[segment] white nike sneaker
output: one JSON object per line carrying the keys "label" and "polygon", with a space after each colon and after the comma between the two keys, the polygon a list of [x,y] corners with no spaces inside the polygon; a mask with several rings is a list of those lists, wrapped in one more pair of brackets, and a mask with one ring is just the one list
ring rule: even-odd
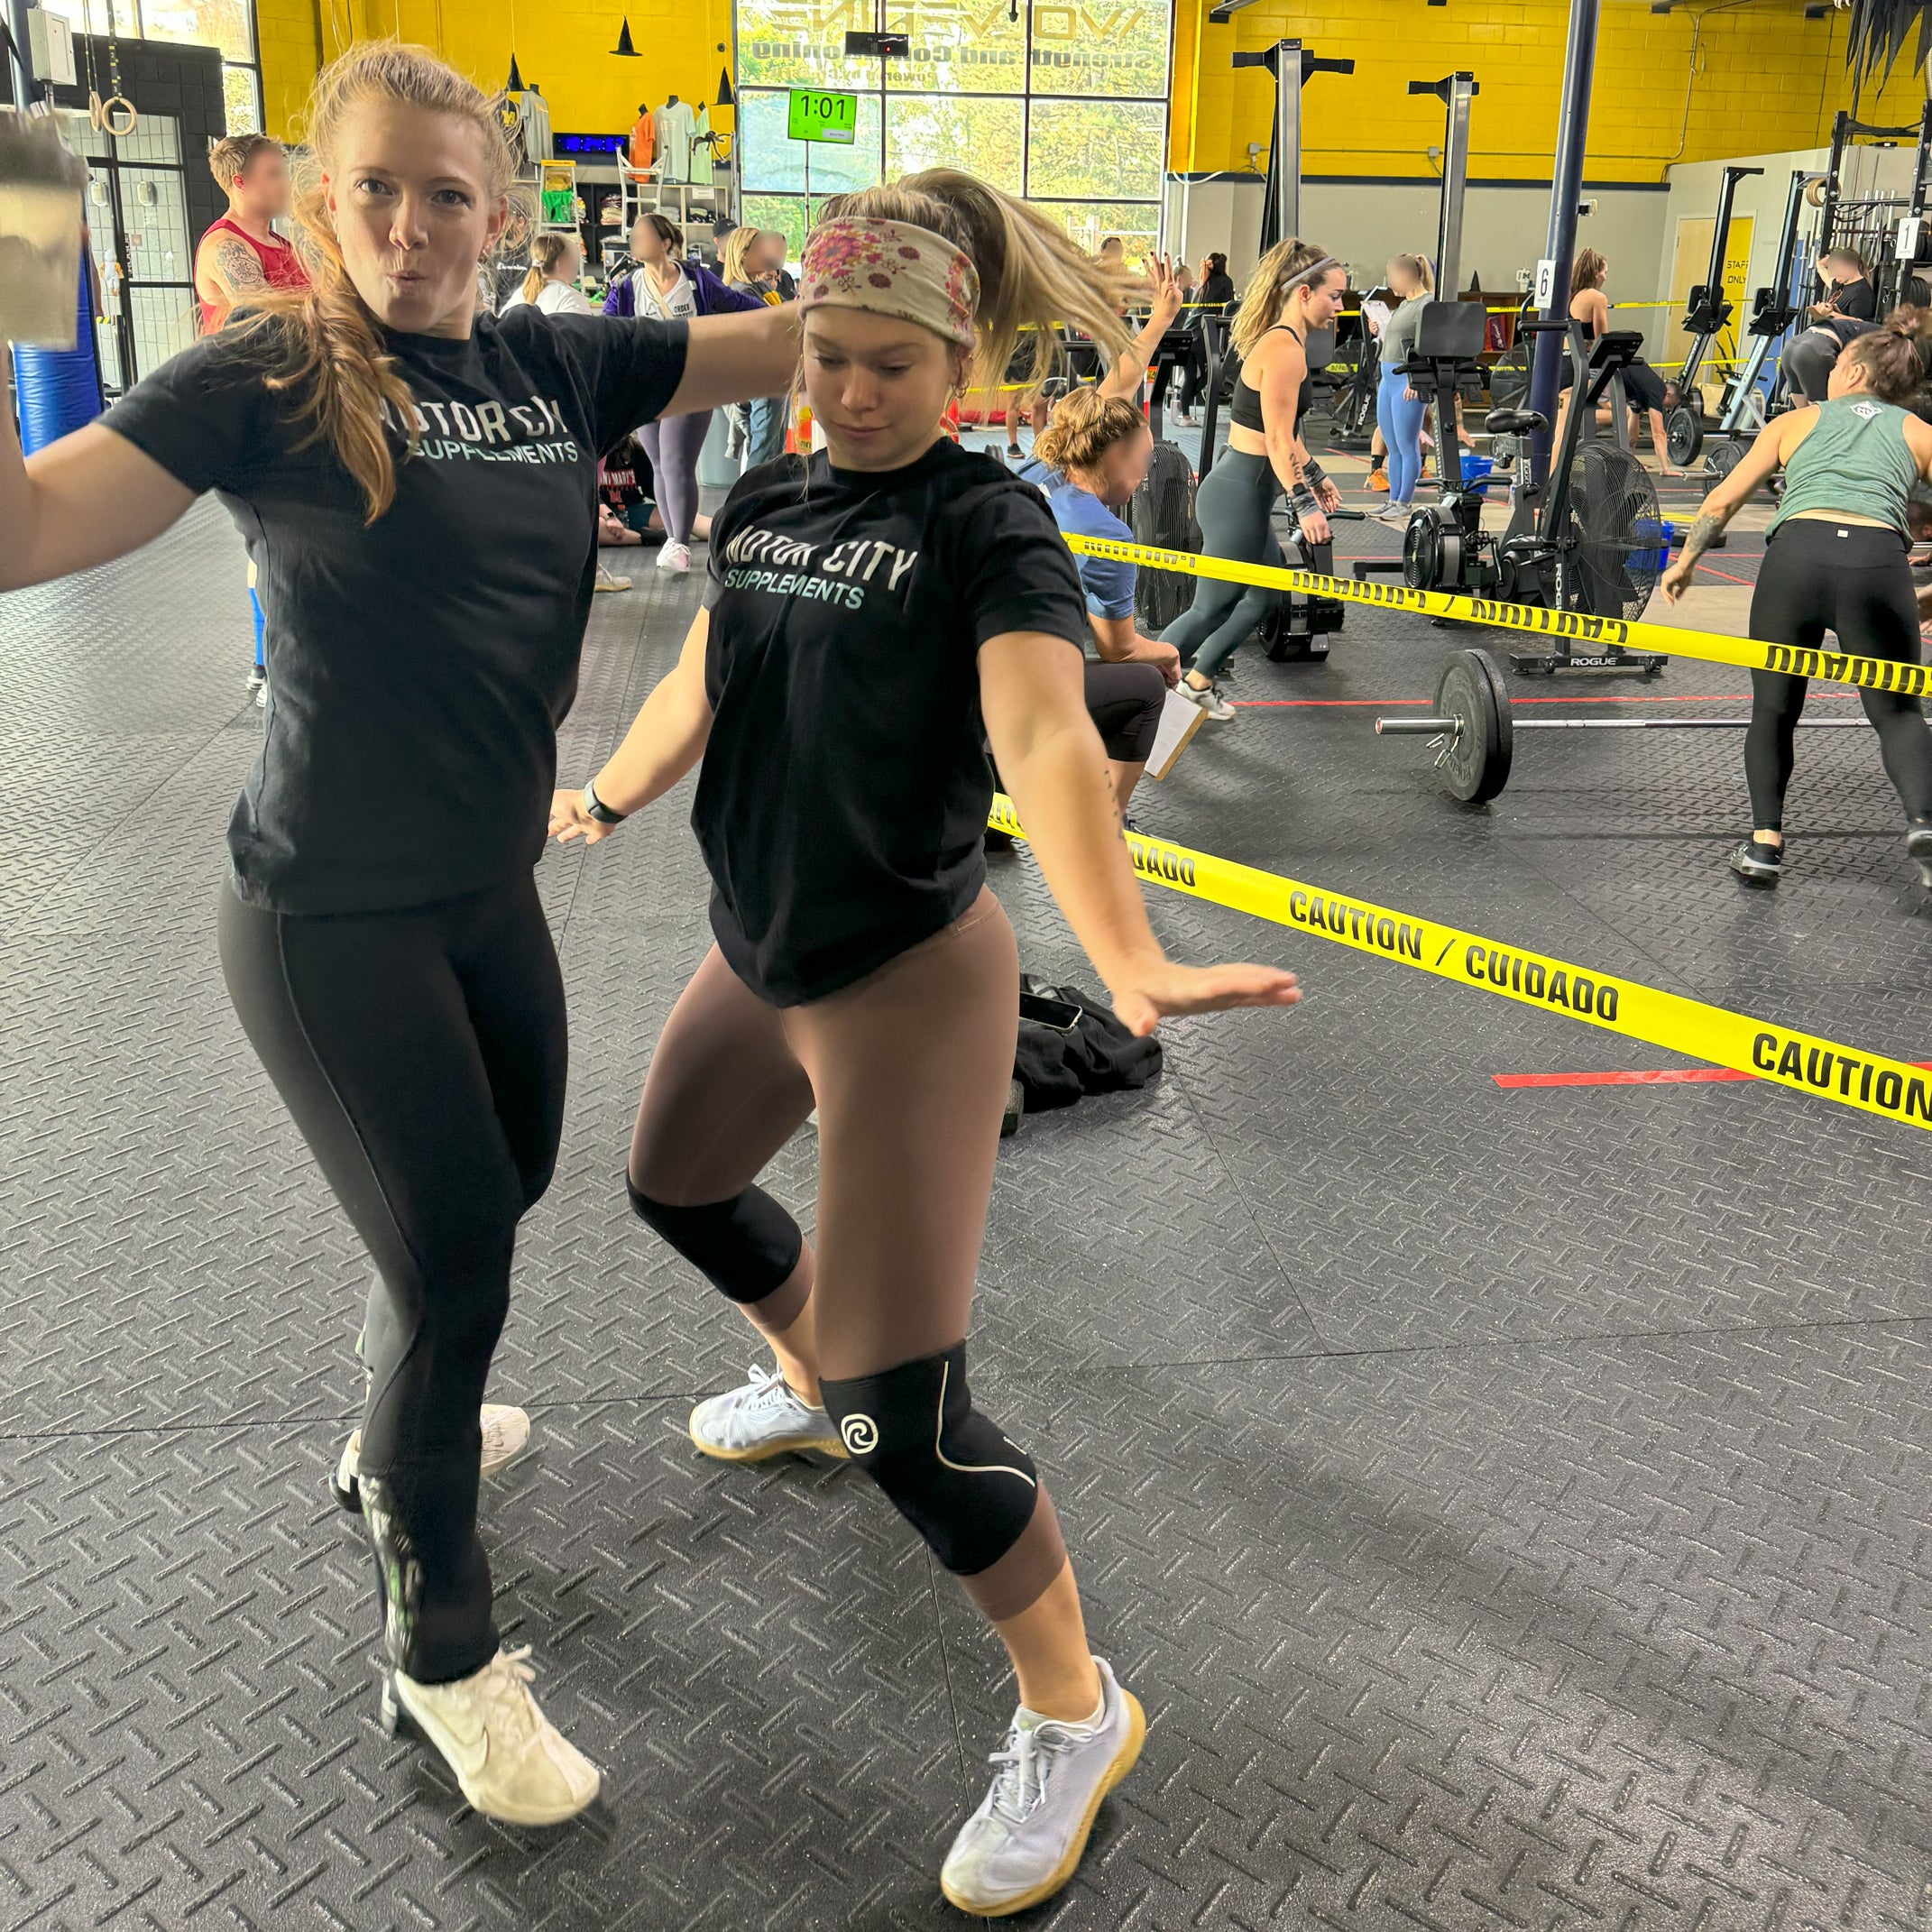
{"label": "white nike sneaker", "polygon": [[1103,1688],[1099,1716],[1076,1726],[1020,1710],[1016,1714],[1003,1749],[989,1760],[998,1769],[988,1796],[961,1830],[941,1870],[941,1888],[950,1902],[966,1913],[985,1918],[1006,1916],[1028,1909],[1061,1891],[1077,1870],[1101,1800],[1130,1771],[1143,1748],[1146,1721],[1137,1699],[1120,1687],[1107,1661],[1095,1658]]}
{"label": "white nike sneaker", "polygon": [[558,1825],[585,1809],[598,1797],[602,1773],[547,1720],[529,1688],[534,1675],[529,1645],[498,1652],[488,1664],[468,1677],[444,1684],[421,1685],[399,1670],[385,1675],[382,1708],[382,1726],[391,1734],[409,1728],[436,1748],[453,1770],[466,1802],[483,1816],[522,1826]]}
{"label": "white nike sneaker", "polygon": [[839,1431],[823,1408],[806,1404],[778,1375],[753,1366],[747,1384],[699,1403],[691,1412],[688,1428],[692,1441],[703,1453],[727,1461],[753,1462],[793,1451],[813,1450],[842,1459],[848,1453]]}
{"label": "white nike sneaker", "polygon": [[[483,1437],[479,1474],[485,1478],[500,1471],[523,1451],[530,1437],[529,1417],[517,1406],[484,1403],[479,1412]],[[361,1435],[359,1428],[349,1438],[328,1485],[338,1506],[347,1512],[361,1514],[362,1507],[358,1478]]]}
{"label": "white nike sneaker", "polygon": [[656,567],[661,571],[679,575],[687,574],[692,566],[689,547],[685,544],[667,540],[659,549],[656,560]]}

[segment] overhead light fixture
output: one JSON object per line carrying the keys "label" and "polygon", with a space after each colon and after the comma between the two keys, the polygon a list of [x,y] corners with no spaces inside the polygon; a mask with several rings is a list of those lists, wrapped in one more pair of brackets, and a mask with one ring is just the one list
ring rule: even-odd
{"label": "overhead light fixture", "polygon": [[1211,9],[1208,16],[1210,23],[1224,23],[1238,12],[1247,6],[1256,4],[1256,0],[1218,0],[1218,4]]}
{"label": "overhead light fixture", "polygon": [[618,43],[612,51],[614,56],[630,58],[640,58],[633,42],[626,14],[623,19]]}

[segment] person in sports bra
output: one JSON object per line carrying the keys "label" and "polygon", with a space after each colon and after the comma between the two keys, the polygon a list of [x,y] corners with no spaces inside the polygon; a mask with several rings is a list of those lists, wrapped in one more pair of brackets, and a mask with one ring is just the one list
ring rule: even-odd
{"label": "person in sports bra", "polygon": [[[1830,630],[1845,653],[1916,664],[1921,659],[1920,617],[1909,561],[1913,494],[1932,474],[1932,428],[1903,406],[1921,394],[1927,374],[1920,345],[1932,336],[1932,310],[1906,306],[1845,347],[1831,370],[1827,400],[1774,417],[1732,474],[1706,498],[1679,560],[1663,574],[1660,587],[1673,604],[1691,581],[1697,560],[1743,503],[1780,467],[1785,487],[1752,600],[1751,635],[1756,640],[1816,649]],[[1754,831],[1730,856],[1731,869],[1750,884],[1776,886],[1785,854],[1782,813],[1808,680],[1801,676],[1753,670],[1753,704],[1743,750]],[[1932,737],[1918,697],[1861,686],[1864,713],[1879,735],[1881,759],[1908,815],[1907,851],[1932,888]]]}
{"label": "person in sports bra", "polygon": [[281,143],[261,133],[227,136],[211,147],[208,165],[215,179],[228,196],[229,210],[205,231],[198,246],[193,274],[203,335],[216,333],[233,309],[263,290],[306,289],[309,279],[295,247],[273,230],[271,221],[289,214],[291,182]]}
{"label": "person in sports bra", "polygon": [[[1325,512],[1340,508],[1340,493],[1309,455],[1300,433],[1313,395],[1304,347],[1308,330],[1329,324],[1339,308],[1348,276],[1344,265],[1314,244],[1290,237],[1265,253],[1247,281],[1233,332],[1233,349],[1242,361],[1231,403],[1228,445],[1200,488],[1196,507],[1204,555],[1279,567],[1285,561],[1271,529],[1274,500],[1286,492],[1305,543],[1324,546],[1331,538]],[[1187,669],[1177,689],[1219,722],[1235,716],[1215,684],[1215,674],[1279,601],[1275,592],[1203,578],[1197,581],[1192,605],[1164,630],[1163,641],[1175,645]]]}
{"label": "person in sports bra", "polygon": [[[1634,428],[1637,418],[1647,419],[1661,477],[1678,477],[1686,474],[1670,465],[1665,413],[1678,400],[1671,386],[1642,357],[1636,357],[1623,371],[1623,382]],[[1583,323],[1587,341],[1594,345],[1609,328],[1609,306],[1604,286],[1607,274],[1607,261],[1598,251],[1586,247],[1576,256],[1571,271],[1570,317]],[[1565,359],[1564,387],[1569,390],[1569,363]]]}

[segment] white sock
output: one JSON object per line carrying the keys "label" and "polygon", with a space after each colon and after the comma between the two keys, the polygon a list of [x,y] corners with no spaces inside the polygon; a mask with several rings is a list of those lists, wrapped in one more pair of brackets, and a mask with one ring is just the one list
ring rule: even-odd
{"label": "white sock", "polygon": [[1032,1728],[1041,1724],[1053,1723],[1070,1732],[1090,1734],[1098,1729],[1104,1716],[1106,1708],[1105,1688],[1103,1684],[1098,1703],[1089,1718],[1077,1722],[1051,1718],[1023,1705],[1017,1709],[1017,1719],[1022,1728]]}

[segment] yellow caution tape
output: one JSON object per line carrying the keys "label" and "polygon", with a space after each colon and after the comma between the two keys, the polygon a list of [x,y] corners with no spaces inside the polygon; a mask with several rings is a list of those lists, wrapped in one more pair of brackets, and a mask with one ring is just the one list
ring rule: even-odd
{"label": "yellow caution tape", "polygon": [[1301,569],[1255,565],[1070,533],[1064,539],[1075,552],[1206,578],[1303,593],[1470,624],[1585,642],[1603,649],[1643,650],[1919,696],[1932,694],[1932,668],[1918,661],[1883,659],[1749,639],[1455,593],[1423,590],[1385,581],[1361,583]]}
{"label": "yellow caution tape", "polygon": [[[1130,832],[1125,835],[1137,875],[1161,886],[1561,1017],[1893,1120],[1932,1129],[1932,1072],[1901,1060],[1850,1049],[1834,1040],[1779,1026],[1547,954]],[[1016,837],[1026,837],[1010,799],[996,793],[988,823]]]}

